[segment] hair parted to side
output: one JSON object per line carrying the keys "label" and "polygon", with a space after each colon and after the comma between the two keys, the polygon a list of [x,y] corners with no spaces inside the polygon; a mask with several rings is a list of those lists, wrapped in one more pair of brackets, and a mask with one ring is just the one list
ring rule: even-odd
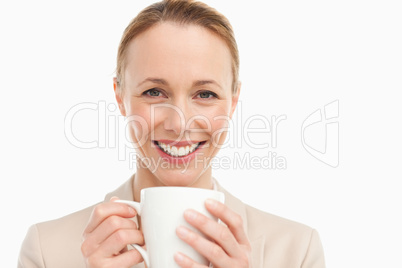
{"label": "hair parted to side", "polygon": [[167,22],[173,22],[185,25],[191,24],[204,27],[221,37],[226,43],[230,51],[232,58],[232,71],[233,75],[232,92],[236,94],[239,74],[239,55],[237,45],[232,27],[227,18],[216,10],[201,2],[190,0],[165,0],[153,4],[141,11],[130,23],[126,28],[123,34],[118,50],[117,60],[116,77],[121,89],[124,89],[124,74],[126,54],[130,41],[140,34],[158,23]]}

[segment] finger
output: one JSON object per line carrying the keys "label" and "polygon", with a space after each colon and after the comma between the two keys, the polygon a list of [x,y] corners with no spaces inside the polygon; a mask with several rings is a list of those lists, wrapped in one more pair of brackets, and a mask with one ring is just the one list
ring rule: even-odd
{"label": "finger", "polygon": [[99,246],[102,242],[106,240],[109,236],[115,232],[120,229],[130,229],[137,230],[137,226],[135,222],[130,219],[123,218],[118,216],[110,216],[105,220],[92,232],[88,234],[84,234],[85,241],[82,246],[82,250],[83,254],[87,256],[93,253]]}
{"label": "finger", "polygon": [[132,250],[128,250],[128,251],[114,258],[115,264],[109,267],[131,267],[139,263],[143,262],[143,259],[141,255],[137,250],[133,249]]}
{"label": "finger", "polygon": [[214,216],[222,220],[228,227],[238,242],[238,243],[249,246],[249,241],[245,232],[243,225],[243,221],[240,215],[239,215],[230,209],[224,204],[215,200],[211,199],[207,199],[205,205],[208,211]]}
{"label": "finger", "polygon": [[98,248],[96,252],[101,256],[108,257],[116,255],[119,255],[122,250],[130,244],[137,244],[142,245],[144,244],[144,240],[142,232],[138,230],[128,229],[119,229],[107,238]]}
{"label": "finger", "polygon": [[237,256],[242,253],[242,249],[241,249],[239,244],[236,240],[234,236],[228,228],[217,222],[194,210],[190,209],[185,211],[184,216],[187,222],[188,222],[193,226],[199,230],[204,234],[212,239],[222,247],[228,255],[233,256]]}
{"label": "finger", "polygon": [[206,268],[208,267],[197,263],[193,260],[185,255],[179,252],[174,255],[174,258],[176,262],[180,267],[185,268]]}
{"label": "finger", "polygon": [[134,249],[130,250],[128,250],[128,251],[113,258],[113,265],[109,266],[112,267],[131,267],[139,263],[143,262],[143,258],[142,257],[138,251]]}
{"label": "finger", "polygon": [[142,257],[138,251],[136,250],[129,250],[117,256],[110,257],[105,259],[97,254],[94,254],[87,259],[87,266],[90,267],[131,267],[143,261]]}
{"label": "finger", "polygon": [[203,237],[199,234],[192,231],[185,227],[181,226],[176,229],[176,232],[180,239],[181,239],[210,261],[214,266],[221,267],[232,267],[232,261],[223,249],[218,245],[210,241]]}
{"label": "finger", "polygon": [[112,202],[106,202],[108,203],[103,203],[96,206],[92,212],[89,222],[84,232],[85,233],[90,233],[102,222],[107,218],[113,215],[121,216],[122,217],[127,218],[131,218],[135,216],[136,215],[136,211],[131,207],[125,204]]}

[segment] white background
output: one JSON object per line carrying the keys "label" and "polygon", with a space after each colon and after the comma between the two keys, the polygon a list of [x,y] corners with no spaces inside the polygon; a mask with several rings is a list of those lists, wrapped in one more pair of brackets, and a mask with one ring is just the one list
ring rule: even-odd
{"label": "white background", "polygon": [[[325,251],[327,267],[401,267],[402,238],[401,149],[401,102],[399,93],[402,89],[402,9],[398,1],[218,1],[204,1],[217,9],[229,18],[234,27],[240,49],[242,90],[241,95],[243,119],[258,114],[266,117],[286,115],[287,119],[278,124],[277,148],[255,150],[244,144],[239,148],[226,148],[222,156],[239,152],[262,156],[271,150],[287,159],[286,170],[264,169],[238,169],[216,170],[214,174],[222,185],[245,202],[263,210],[310,225],[319,231]],[[64,135],[64,119],[70,108],[81,102],[115,104],[112,84],[117,48],[123,30],[135,14],[153,1],[48,1],[2,1],[0,5],[0,55],[1,95],[0,100],[1,132],[0,194],[1,214],[0,227],[2,267],[15,267],[19,248],[29,226],[34,223],[57,218],[101,201],[105,194],[119,186],[134,172],[127,161],[119,161],[117,148],[109,145],[105,148],[81,149],[70,144]],[[306,152],[301,143],[301,124],[309,114],[335,100],[339,100],[339,165],[336,169],[319,161]],[[88,110],[74,120],[74,128],[79,139],[90,141],[98,137],[97,112]],[[270,134],[257,134],[259,142],[269,141]],[[116,113],[107,111],[112,118]]]}

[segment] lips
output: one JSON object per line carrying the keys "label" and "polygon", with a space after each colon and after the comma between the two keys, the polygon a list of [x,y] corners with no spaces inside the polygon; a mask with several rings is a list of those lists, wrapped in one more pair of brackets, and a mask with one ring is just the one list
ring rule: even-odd
{"label": "lips", "polygon": [[166,142],[160,141],[153,141],[155,145],[156,145],[165,153],[170,156],[179,158],[181,157],[185,157],[191,154],[196,151],[199,147],[205,143],[206,141],[192,143],[186,142],[172,142],[164,141]]}

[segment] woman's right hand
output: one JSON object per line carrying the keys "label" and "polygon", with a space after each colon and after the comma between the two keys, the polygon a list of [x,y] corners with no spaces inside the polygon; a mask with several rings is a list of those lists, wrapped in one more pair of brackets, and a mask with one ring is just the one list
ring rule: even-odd
{"label": "woman's right hand", "polygon": [[136,249],[127,250],[127,244],[135,244],[144,245],[144,240],[142,232],[138,230],[135,222],[130,219],[137,214],[134,209],[125,204],[113,202],[119,198],[112,197],[111,202],[102,203],[96,206],[92,212],[91,216],[83,235],[83,242],[81,248],[82,253],[86,261],[87,267],[95,268],[96,267],[131,267],[143,261],[141,256]]}

